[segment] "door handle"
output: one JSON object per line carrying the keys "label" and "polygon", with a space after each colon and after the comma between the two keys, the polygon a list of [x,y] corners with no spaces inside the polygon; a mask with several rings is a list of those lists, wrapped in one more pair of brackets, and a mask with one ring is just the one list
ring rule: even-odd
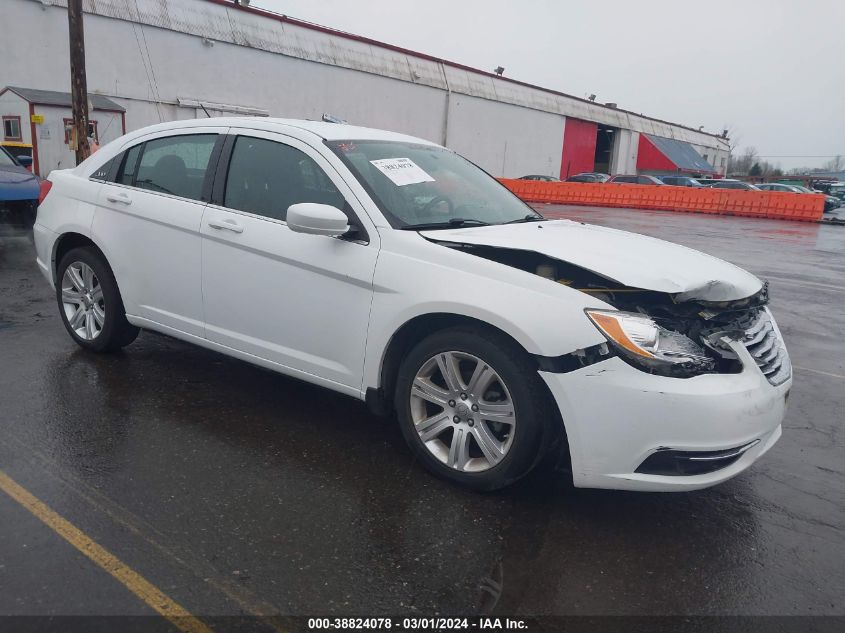
{"label": "door handle", "polygon": [[219,221],[215,220],[208,220],[208,226],[215,229],[222,230],[227,230],[236,233],[242,233],[244,229],[242,225],[238,224],[236,221],[229,219]]}
{"label": "door handle", "polygon": [[129,205],[133,204],[131,198],[125,193],[118,193],[114,194],[107,194],[106,198],[109,202]]}

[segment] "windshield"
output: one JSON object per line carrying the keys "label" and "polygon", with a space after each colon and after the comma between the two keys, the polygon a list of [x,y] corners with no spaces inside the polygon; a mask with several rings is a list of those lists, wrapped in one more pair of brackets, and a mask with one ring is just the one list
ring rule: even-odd
{"label": "windshield", "polygon": [[341,158],[371,195],[394,228],[428,228],[466,226],[537,220],[543,218],[520,200],[488,174],[454,152],[435,146],[402,142],[345,140],[326,143]]}
{"label": "windshield", "polygon": [[16,166],[17,164],[7,152],[4,148],[0,147],[0,166]]}

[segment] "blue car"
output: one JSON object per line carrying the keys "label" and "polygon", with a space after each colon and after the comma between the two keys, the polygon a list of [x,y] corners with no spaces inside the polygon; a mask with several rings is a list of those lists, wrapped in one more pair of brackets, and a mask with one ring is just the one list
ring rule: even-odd
{"label": "blue car", "polygon": [[0,146],[0,224],[30,229],[33,225],[39,196],[40,182],[38,177],[25,168],[32,163],[32,158],[24,156],[16,158]]}

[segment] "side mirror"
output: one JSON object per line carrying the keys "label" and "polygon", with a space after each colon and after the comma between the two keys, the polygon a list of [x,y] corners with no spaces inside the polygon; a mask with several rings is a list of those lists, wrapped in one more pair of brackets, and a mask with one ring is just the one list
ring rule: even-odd
{"label": "side mirror", "polygon": [[17,156],[17,160],[20,165],[24,167],[30,167],[33,163],[33,157],[26,155]]}
{"label": "side mirror", "polygon": [[338,236],[347,233],[350,229],[347,216],[339,209],[330,205],[315,203],[299,203],[290,206],[287,211],[286,221],[290,230],[300,233],[329,236]]}

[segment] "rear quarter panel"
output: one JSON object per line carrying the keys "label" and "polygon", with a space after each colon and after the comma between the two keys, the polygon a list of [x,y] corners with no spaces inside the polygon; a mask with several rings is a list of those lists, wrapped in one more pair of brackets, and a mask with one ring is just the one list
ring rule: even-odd
{"label": "rear quarter panel", "polygon": [[58,170],[50,173],[48,178],[53,184],[49,193],[38,209],[34,231],[38,263],[50,282],[54,284],[53,273],[56,264],[55,259],[56,247],[60,236],[67,233],[77,233],[90,238],[92,224],[96,209],[96,198],[100,184],[78,176],[69,170]]}

